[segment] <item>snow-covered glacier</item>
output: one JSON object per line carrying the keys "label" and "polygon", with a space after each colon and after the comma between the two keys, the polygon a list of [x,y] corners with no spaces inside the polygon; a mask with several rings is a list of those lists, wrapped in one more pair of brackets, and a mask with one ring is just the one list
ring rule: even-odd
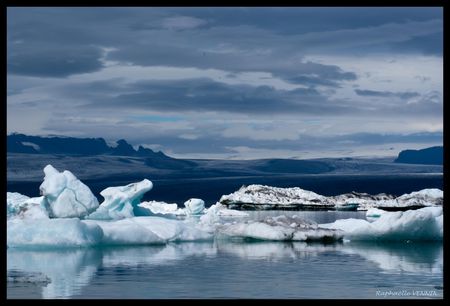
{"label": "snow-covered glacier", "polygon": [[227,195],[223,195],[219,201],[222,204],[233,209],[267,210],[271,209],[290,210],[367,210],[371,208],[379,208],[387,210],[404,210],[432,206],[439,206],[443,204],[443,191],[438,189],[425,189],[396,197],[386,194],[370,195],[366,193],[359,193],[355,192],[334,196],[324,196],[298,187],[288,188],[283,188],[260,185],[250,185],[241,187],[238,191]]}
{"label": "snow-covered glacier", "polygon": [[[174,203],[170,203],[152,201],[141,202],[142,196],[153,188],[152,182],[147,179],[124,186],[108,187],[100,193],[105,199],[100,205],[90,189],[68,171],[60,173],[50,165],[44,168],[45,177],[40,189],[42,196],[30,198],[17,193],[7,193],[7,247],[45,248],[52,247],[85,247],[101,245],[167,244],[171,242],[252,239],[272,241],[336,241],[344,239],[357,240],[443,240],[443,216],[442,207],[438,206],[400,212],[390,212],[378,209],[368,211],[367,220],[357,219],[342,219],[332,223],[320,224],[294,216],[286,216],[281,213],[277,216],[252,219],[246,211],[230,209],[230,205],[219,202],[206,209],[203,200],[194,198],[186,201],[183,208]],[[336,199],[345,202],[343,197],[326,197],[298,188],[276,188],[257,185],[253,185],[221,198],[229,200],[228,204],[234,201],[243,202],[253,201],[262,205],[270,201],[289,205],[303,200],[310,205],[336,205]],[[412,206],[420,203],[427,205],[442,204],[442,190],[423,190],[396,198],[396,203],[407,203]],[[382,199],[383,203],[387,203],[393,199]]]}

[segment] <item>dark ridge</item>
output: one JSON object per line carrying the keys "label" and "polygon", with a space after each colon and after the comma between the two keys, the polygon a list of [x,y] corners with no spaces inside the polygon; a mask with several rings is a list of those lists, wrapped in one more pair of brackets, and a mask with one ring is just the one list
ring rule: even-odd
{"label": "dark ridge", "polygon": [[137,151],[124,139],[117,140],[117,147],[110,147],[103,138],[82,138],[53,136],[47,137],[35,136],[31,136],[15,133],[7,136],[7,153],[14,153],[43,154],[62,154],[71,156],[76,155],[86,156],[105,155],[132,156],[145,157],[168,160],[173,160],[161,152],[155,152],[150,149],[139,146]]}
{"label": "dark ridge", "polygon": [[443,165],[443,146],[437,146],[418,150],[405,150],[400,152],[397,159],[395,159],[396,164],[397,163],[419,164],[438,165]]}

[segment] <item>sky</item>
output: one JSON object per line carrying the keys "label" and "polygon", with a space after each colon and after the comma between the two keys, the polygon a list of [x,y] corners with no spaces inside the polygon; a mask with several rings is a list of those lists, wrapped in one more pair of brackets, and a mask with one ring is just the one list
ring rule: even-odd
{"label": "sky", "polygon": [[123,138],[134,146],[141,145],[180,158],[224,158],[228,159],[336,157],[351,156],[392,156],[404,149],[416,149],[443,144],[443,9],[438,7],[318,8],[311,7],[281,8],[126,8],[8,7],[7,12],[7,134],[15,132],[33,135],[59,135],[79,137],[103,137],[109,144]]}

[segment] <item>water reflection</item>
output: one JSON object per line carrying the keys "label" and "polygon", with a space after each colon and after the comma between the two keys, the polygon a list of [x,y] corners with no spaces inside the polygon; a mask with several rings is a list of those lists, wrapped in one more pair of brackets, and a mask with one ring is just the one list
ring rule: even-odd
{"label": "water reflection", "polygon": [[[42,298],[69,298],[73,296],[83,296],[83,288],[90,285],[103,271],[112,271],[111,273],[125,273],[129,270],[155,266],[180,265],[180,269],[186,269],[186,262],[192,262],[196,257],[200,260],[213,259],[226,256],[231,257],[231,262],[240,260],[251,261],[284,261],[289,260],[295,265],[295,261],[304,262],[309,259],[323,255],[335,256],[337,260],[343,256],[350,255],[359,256],[365,260],[368,264],[376,267],[385,273],[410,273],[417,274],[430,273],[442,276],[443,270],[443,245],[438,243],[398,243],[394,244],[356,243],[314,244],[299,242],[292,243],[268,242],[249,242],[241,243],[224,241],[170,244],[163,246],[112,247],[104,248],[91,248],[71,250],[54,250],[50,251],[7,249],[7,271],[22,271],[26,273],[41,273],[49,278],[51,282],[47,284],[41,284]],[[15,282],[9,282],[8,287],[8,298],[26,298],[26,290],[23,296],[17,296],[21,291],[14,287],[19,285]],[[108,291],[104,291],[104,296],[108,296]]]}
{"label": "water reflection", "polygon": [[7,270],[17,270],[29,273],[41,273],[50,279],[50,283],[42,287],[42,298],[68,298],[79,293],[81,288],[89,283],[97,270],[98,266],[102,264],[102,253],[97,250],[93,249],[59,250],[51,251],[33,251],[12,249],[8,249],[7,254]]}
{"label": "water reflection", "polygon": [[418,274],[422,273],[443,274],[443,244],[432,242],[427,243],[401,242],[379,243],[366,243],[362,242],[354,243],[352,242],[341,248],[340,251],[347,254],[356,254],[363,257],[368,261],[375,263],[384,273],[405,273],[403,272]]}

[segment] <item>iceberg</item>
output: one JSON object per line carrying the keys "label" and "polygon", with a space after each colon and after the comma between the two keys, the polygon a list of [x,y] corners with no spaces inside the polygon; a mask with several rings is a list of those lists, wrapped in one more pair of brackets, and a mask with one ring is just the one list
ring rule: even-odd
{"label": "iceberg", "polygon": [[224,223],[230,219],[236,219],[236,218],[240,219],[248,217],[248,213],[243,211],[233,210],[226,208],[226,206],[221,204],[217,202],[217,203],[206,209],[204,214],[200,217],[199,222],[202,226],[209,227],[213,232],[217,226]]}
{"label": "iceberg", "polygon": [[237,191],[228,195],[224,195],[220,198],[219,202],[232,209],[247,209],[251,210],[258,209],[282,209],[287,210],[316,209],[329,209],[334,207],[334,203],[332,203],[324,196],[297,187],[293,188],[281,188],[262,185],[251,185],[242,187]]}
{"label": "iceberg", "polygon": [[340,230],[323,228],[313,221],[305,220],[295,216],[289,217],[282,215],[277,217],[269,217],[261,221],[249,221],[222,225],[218,227],[218,232],[220,236],[231,238],[248,238],[260,240],[293,241],[337,241],[342,240],[343,234]]}
{"label": "iceberg", "polygon": [[366,218],[378,218],[383,214],[387,211],[385,211],[380,209],[375,208],[371,208],[367,210],[366,214]]}
{"label": "iceberg", "polygon": [[232,209],[247,210],[322,210],[367,210],[371,208],[379,208],[387,210],[404,210],[421,208],[431,206],[442,206],[443,202],[443,192],[438,189],[425,189],[396,197],[382,193],[377,195],[372,195],[365,193],[354,192],[328,197],[296,187],[292,188],[281,188],[262,185],[251,185],[242,187],[237,191],[228,195],[223,195],[220,199],[220,203]]}
{"label": "iceberg", "polygon": [[152,216],[148,217],[136,217],[123,219],[114,221],[86,220],[84,222],[93,226],[98,226],[102,229],[103,233],[102,239],[99,243],[103,245],[129,245],[162,244],[175,241],[177,242],[186,241],[205,241],[213,239],[213,233],[205,230],[193,224],[179,220],[174,220],[161,217]]}
{"label": "iceberg", "polygon": [[153,185],[151,181],[147,179],[141,181],[136,183],[132,183],[125,186],[109,187],[99,193],[106,199],[100,205],[97,210],[88,216],[88,219],[109,220],[128,218],[135,217],[134,210],[140,203],[141,199],[145,193],[152,189]]}
{"label": "iceberg", "polygon": [[29,199],[29,197],[16,192],[7,192],[7,217],[9,217],[17,215],[26,208],[23,205],[25,201]]}
{"label": "iceberg", "polygon": [[205,204],[203,200],[195,198],[192,198],[187,201],[184,204],[186,208],[186,211],[188,215],[197,215],[202,214],[205,208]]}
{"label": "iceberg", "polygon": [[58,219],[15,219],[7,221],[7,243],[8,247],[42,248],[55,247],[80,247],[96,245],[101,242],[103,235],[102,229],[97,224],[87,224],[77,218],[60,218]]}
{"label": "iceberg", "polygon": [[179,208],[178,207],[176,203],[168,203],[157,201],[145,201],[147,202],[142,202],[138,204],[139,210],[139,214],[140,216],[145,215],[186,215],[186,213],[185,209]]}
{"label": "iceberg", "polygon": [[427,207],[416,210],[410,210],[402,212],[384,212],[373,222],[360,219],[341,219],[332,223],[324,224],[320,224],[320,227],[331,229],[338,229],[343,231],[345,239],[356,240],[381,240],[385,241],[414,240],[443,240],[443,220],[442,207]]}
{"label": "iceberg", "polygon": [[44,197],[39,197],[29,198],[28,196],[22,195],[19,193],[13,193],[7,192],[7,219],[17,218],[38,219],[48,219],[48,215],[47,210],[43,209],[44,205]]}
{"label": "iceberg", "polygon": [[98,201],[89,188],[74,176],[71,172],[66,170],[60,174],[53,166],[47,165],[44,169],[45,176],[43,182],[39,187],[41,195],[44,196],[44,200],[43,205],[51,218],[62,218],[83,217],[95,210],[98,206]]}

